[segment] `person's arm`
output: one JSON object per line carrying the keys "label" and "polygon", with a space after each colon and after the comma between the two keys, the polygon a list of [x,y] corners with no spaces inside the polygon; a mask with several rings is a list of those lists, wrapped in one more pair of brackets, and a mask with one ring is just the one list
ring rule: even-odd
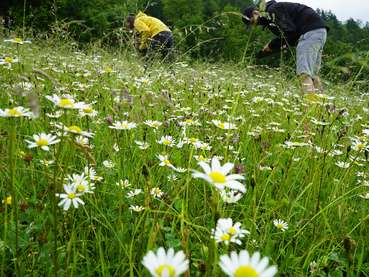
{"label": "person's arm", "polygon": [[150,36],[150,30],[149,28],[141,18],[135,19],[134,26],[136,30],[136,31],[140,33],[140,42],[139,49],[142,50],[146,48],[147,48],[147,41]]}

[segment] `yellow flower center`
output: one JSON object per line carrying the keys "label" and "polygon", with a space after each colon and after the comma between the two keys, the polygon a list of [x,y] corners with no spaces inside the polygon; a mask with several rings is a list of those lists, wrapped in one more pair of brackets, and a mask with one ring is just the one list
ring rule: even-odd
{"label": "yellow flower center", "polygon": [[73,100],[72,102],[71,99],[67,98],[62,98],[61,100],[60,98],[59,105],[62,107],[66,108],[70,108],[74,106]]}
{"label": "yellow flower center", "polygon": [[[175,268],[173,266],[165,264],[161,265],[155,269],[155,271],[158,275],[159,276],[164,276],[163,273],[164,271],[168,272],[170,277],[174,277],[175,275]],[[164,275],[167,276],[169,275]]]}
{"label": "yellow flower center", "polygon": [[283,227],[283,224],[279,223],[277,225],[276,223],[276,228],[281,229],[283,229],[284,225]]}
{"label": "yellow flower center", "polygon": [[7,205],[11,205],[12,201],[12,197],[10,196],[8,196],[8,198],[7,196],[3,202]]}
{"label": "yellow flower center", "polygon": [[166,139],[164,139],[163,142],[164,145],[170,145],[172,142],[170,140]]}
{"label": "yellow flower center", "polygon": [[190,142],[192,143],[196,143],[198,141],[197,138],[192,138],[194,137],[190,138]]}
{"label": "yellow flower center", "polygon": [[126,129],[130,128],[128,127],[130,126],[126,123],[121,123],[121,128]]}
{"label": "yellow flower center", "polygon": [[233,236],[234,235],[235,235],[237,231],[234,227],[230,227],[228,231],[229,234]]}
{"label": "yellow flower center", "polygon": [[224,234],[221,236],[221,240],[224,241],[229,241],[231,237],[229,234]]}
{"label": "yellow flower center", "polygon": [[214,183],[225,183],[226,181],[226,176],[222,173],[218,171],[214,171],[208,174],[208,175]]}
{"label": "yellow flower center", "polygon": [[12,63],[13,62],[13,58],[11,57],[6,57],[5,56],[4,61],[8,63]]}
{"label": "yellow flower center", "polygon": [[69,199],[73,199],[77,196],[73,193],[69,193],[68,196]]}
{"label": "yellow flower center", "polygon": [[45,146],[49,145],[49,144],[48,140],[47,140],[43,138],[39,139],[36,143],[37,145],[43,147],[41,146]]}
{"label": "yellow flower center", "polygon": [[107,73],[111,73],[113,70],[111,67],[107,67],[103,70]]}
{"label": "yellow flower center", "polygon": [[365,144],[361,143],[360,143],[358,144],[357,145],[357,149],[360,151],[365,149]]}
{"label": "yellow flower center", "polygon": [[220,122],[218,125],[219,128],[224,129],[225,127],[225,123]]}
{"label": "yellow flower center", "polygon": [[73,126],[68,127],[68,131],[74,132],[77,133],[81,133],[82,132],[81,128],[80,128],[77,126],[73,125]]}
{"label": "yellow flower center", "polygon": [[22,43],[23,40],[20,38],[15,38],[14,41],[16,43]]}
{"label": "yellow flower center", "polygon": [[257,271],[253,268],[249,266],[240,266],[234,273],[234,277],[258,277],[259,275]]}
{"label": "yellow flower center", "polygon": [[22,116],[22,113],[15,109],[10,109],[9,111],[8,109],[8,113],[10,116],[19,117],[17,116]]}
{"label": "yellow flower center", "polygon": [[163,161],[165,165],[169,166],[170,165],[171,165],[170,161],[167,159]]}
{"label": "yellow flower center", "polygon": [[188,119],[184,121],[187,123],[192,123],[194,121],[190,119]]}
{"label": "yellow flower center", "polygon": [[85,191],[86,187],[83,185],[81,184],[77,186],[77,190],[81,192]]}
{"label": "yellow flower center", "polygon": [[83,112],[86,113],[92,113],[93,111],[94,110],[90,107],[87,107],[83,109]]}

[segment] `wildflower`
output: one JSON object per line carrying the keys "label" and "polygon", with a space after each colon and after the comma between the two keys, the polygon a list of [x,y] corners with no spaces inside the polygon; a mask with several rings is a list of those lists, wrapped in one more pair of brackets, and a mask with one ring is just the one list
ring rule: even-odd
{"label": "wildflower", "polygon": [[349,168],[350,167],[350,163],[345,162],[341,161],[339,161],[335,163],[338,167],[345,169]]}
{"label": "wildflower", "polygon": [[175,140],[171,137],[173,136],[162,136],[159,141],[156,141],[160,144],[171,147],[174,146],[175,142]]}
{"label": "wildflower", "polygon": [[82,195],[82,194],[76,192],[76,187],[74,186],[64,185],[64,189],[65,193],[60,194],[56,194],[56,196],[61,198],[62,199],[58,204],[59,207],[63,206],[63,208],[66,212],[70,207],[72,203],[74,207],[74,208],[78,208],[79,204],[84,205],[84,202],[78,197]]}
{"label": "wildflower", "polygon": [[196,160],[196,161],[200,162],[204,162],[209,163],[210,161],[210,159],[205,157],[202,155],[194,155],[194,157]]}
{"label": "wildflower", "polygon": [[132,198],[142,193],[142,189],[136,189],[127,193],[127,198]]}
{"label": "wildflower", "polygon": [[84,131],[78,126],[74,125],[69,126],[65,126],[61,124],[55,124],[55,127],[64,131],[65,132],[64,135],[68,134],[69,133],[74,135],[78,135],[91,138],[92,137],[94,136],[94,133],[90,132]]}
{"label": "wildflower", "polygon": [[175,277],[179,276],[185,272],[188,268],[189,262],[182,251],[175,253],[173,248],[171,248],[166,252],[164,248],[160,247],[156,254],[152,251],[148,252],[143,259],[142,264],[148,269],[152,276],[157,277]]}
{"label": "wildflower", "polygon": [[365,193],[367,194],[359,195],[359,196],[364,199],[367,200],[369,200],[369,193]]}
{"label": "wildflower", "polygon": [[144,121],[144,124],[152,128],[157,129],[163,124],[162,122],[158,121],[157,121],[148,120]]}
{"label": "wildflower", "polygon": [[61,97],[55,94],[51,95],[53,96],[46,96],[46,98],[52,102],[57,106],[64,109],[82,109],[87,105],[83,102],[75,102],[75,100],[69,95],[65,95],[61,96]]}
{"label": "wildflower", "polygon": [[131,210],[135,212],[140,212],[144,210],[145,208],[141,206],[136,205],[132,205],[128,208]]}
{"label": "wildflower", "polygon": [[135,140],[135,144],[139,146],[138,147],[142,150],[146,150],[145,149],[149,148],[150,144],[146,142],[143,142]]}
{"label": "wildflower", "polygon": [[132,122],[124,121],[115,121],[112,126],[110,126],[108,127],[112,129],[123,130],[130,130],[136,128],[137,124]]}
{"label": "wildflower", "polygon": [[171,174],[167,176],[168,181],[176,181],[178,178],[176,174]]}
{"label": "wildflower", "polygon": [[118,186],[124,189],[125,188],[127,188],[131,186],[132,185],[128,182],[130,181],[126,179],[124,180],[120,180],[115,184]]}
{"label": "wildflower", "polygon": [[115,152],[119,152],[120,150],[120,148],[118,144],[116,143],[114,143],[113,148]]}
{"label": "wildflower", "polygon": [[89,141],[87,137],[80,136],[76,136],[75,138],[75,142],[80,145],[83,146],[87,146],[89,145]]}
{"label": "wildflower", "polygon": [[275,227],[279,230],[283,232],[287,230],[288,228],[288,223],[287,223],[281,219],[276,219],[272,221],[274,222],[273,223]]}
{"label": "wildflower", "polygon": [[151,195],[156,198],[161,198],[164,194],[161,190],[160,188],[156,187],[154,188],[152,188],[150,192]]}
{"label": "wildflower", "polygon": [[95,188],[94,184],[88,181],[87,178],[83,172],[81,175],[76,174],[68,175],[66,179],[69,183],[69,186],[73,186],[76,188],[76,192],[80,193],[81,195],[87,193],[93,193],[93,191]]}
{"label": "wildflower", "polygon": [[13,63],[17,63],[19,60],[17,58],[9,57],[11,56],[7,56],[3,58],[0,58],[0,65],[4,65],[8,66],[9,70],[10,69]]}
{"label": "wildflower", "polygon": [[222,190],[225,188],[227,188],[240,191],[244,193],[246,192],[245,186],[236,180],[244,180],[244,177],[238,174],[233,174],[226,176],[231,171],[234,166],[234,163],[227,163],[221,166],[218,158],[213,156],[211,166],[205,162],[201,162],[197,163],[204,169],[205,173],[203,173],[193,170],[193,178],[201,178],[214,185],[217,189]]}
{"label": "wildflower", "polygon": [[108,160],[104,160],[106,161],[103,161],[103,165],[107,168],[111,169],[112,167],[113,169],[115,165],[112,161]]}
{"label": "wildflower", "polygon": [[33,115],[31,111],[30,113],[30,110],[20,106],[9,109],[5,109],[5,110],[0,109],[0,117],[32,117]]}
{"label": "wildflower", "polygon": [[22,45],[26,43],[26,44],[30,44],[32,42],[29,40],[23,40],[22,38],[16,37],[17,38],[9,39],[5,39],[4,42],[8,42]]}
{"label": "wildflower", "polygon": [[258,277],[256,276],[265,277],[273,277],[277,272],[277,266],[272,266],[268,267],[269,258],[265,257],[261,259],[260,252],[255,252],[251,257],[247,250],[242,250],[238,255],[235,251],[231,252],[230,256],[226,255],[221,255],[219,265],[225,274],[232,277],[241,277],[245,276],[249,277]]}
{"label": "wildflower", "polygon": [[217,127],[221,129],[227,130],[236,129],[237,129],[236,125],[228,122],[224,122],[217,120],[212,120],[212,123]]}
{"label": "wildflower", "polygon": [[98,182],[103,180],[103,177],[97,175],[97,174],[94,168],[86,166],[84,169],[84,173],[88,179],[89,178],[92,182]]}
{"label": "wildflower", "polygon": [[97,116],[98,112],[92,108],[92,106],[88,104],[86,104],[80,108],[79,111],[79,115],[82,117],[87,116],[92,118]]}
{"label": "wildflower", "polygon": [[160,162],[159,166],[164,166],[171,167],[169,168],[175,169],[175,168],[169,160],[167,155],[159,155],[157,156],[160,161]]}
{"label": "wildflower", "polygon": [[34,148],[39,147],[43,150],[45,151],[49,151],[49,145],[52,145],[60,142],[60,139],[57,139],[57,137],[50,134],[40,133],[41,134],[37,134],[33,135],[33,137],[34,141],[32,141],[26,140],[26,141],[29,145],[28,144],[28,148]]}
{"label": "wildflower", "polygon": [[353,150],[358,152],[369,151],[369,144],[368,146],[367,142],[363,142],[359,139],[357,138],[352,138],[352,148]]}
{"label": "wildflower", "polygon": [[220,218],[219,220],[218,218],[216,229],[212,229],[212,232],[213,236],[217,243],[219,243],[223,242],[227,245],[231,242],[241,245],[242,244],[240,238],[243,238],[246,234],[250,234],[250,232],[246,230],[241,228],[241,223],[238,222],[233,225],[233,222],[231,218]]}
{"label": "wildflower", "polygon": [[220,193],[222,200],[226,203],[230,204],[238,202],[243,196],[243,193],[237,192],[239,191],[229,190],[221,190]]}
{"label": "wildflower", "polygon": [[11,196],[7,196],[6,198],[2,200],[2,203],[6,205],[11,205],[12,203],[12,197]]}
{"label": "wildflower", "polygon": [[40,163],[45,166],[47,167],[50,166],[50,165],[55,163],[55,161],[54,160],[50,160],[42,159],[44,160],[40,160]]}

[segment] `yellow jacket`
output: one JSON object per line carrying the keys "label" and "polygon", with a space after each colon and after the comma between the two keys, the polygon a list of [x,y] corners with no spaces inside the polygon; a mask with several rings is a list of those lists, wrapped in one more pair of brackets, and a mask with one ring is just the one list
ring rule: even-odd
{"label": "yellow jacket", "polygon": [[139,12],[136,16],[135,18],[134,25],[135,30],[141,34],[141,42],[139,48],[139,49],[143,49],[147,48],[148,42],[148,38],[152,38],[153,37],[159,33],[165,31],[169,31],[170,33],[170,30],[163,22],[158,19],[154,17],[149,16],[142,12]]}

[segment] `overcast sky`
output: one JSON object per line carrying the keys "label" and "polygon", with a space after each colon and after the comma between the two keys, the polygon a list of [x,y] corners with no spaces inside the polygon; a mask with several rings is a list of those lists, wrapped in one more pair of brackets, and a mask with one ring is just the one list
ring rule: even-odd
{"label": "overcast sky", "polygon": [[315,9],[331,10],[337,17],[340,21],[344,21],[350,18],[358,19],[364,22],[369,22],[369,0],[292,0],[294,1],[286,0],[277,0],[277,2],[295,2],[304,4],[309,6]]}

